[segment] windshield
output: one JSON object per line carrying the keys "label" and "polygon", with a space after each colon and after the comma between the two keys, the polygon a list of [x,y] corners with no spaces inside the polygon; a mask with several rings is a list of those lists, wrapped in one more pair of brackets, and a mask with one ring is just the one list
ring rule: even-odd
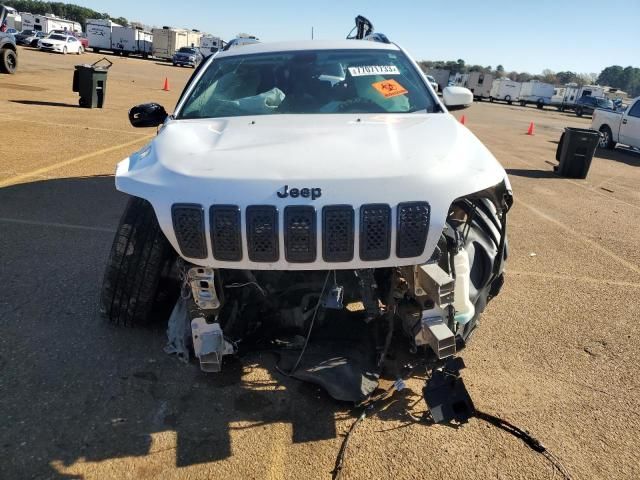
{"label": "windshield", "polygon": [[48,37],[51,40],[57,40],[66,41],[66,37],[62,35],[53,34]]}
{"label": "windshield", "polygon": [[205,118],[286,113],[309,114],[336,113],[388,113],[433,112],[437,105],[414,66],[402,52],[385,50],[320,50],[315,51],[280,52],[225,57],[214,60],[198,81],[178,113],[177,118]]}
{"label": "windshield", "polygon": [[602,98],[597,100],[597,106],[603,108],[609,108],[613,109],[613,103],[611,100],[607,99],[602,99]]}
{"label": "windshield", "polygon": [[35,34],[33,30],[25,30],[20,33],[23,35],[27,35],[27,36]]}
{"label": "windshield", "polygon": [[195,49],[186,47],[183,47],[179,49],[180,54],[181,53],[184,53],[195,54]]}

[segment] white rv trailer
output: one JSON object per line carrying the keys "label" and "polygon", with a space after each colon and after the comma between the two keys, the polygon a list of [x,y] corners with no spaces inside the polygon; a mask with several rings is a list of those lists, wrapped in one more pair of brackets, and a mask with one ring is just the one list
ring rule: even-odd
{"label": "white rv trailer", "polygon": [[160,29],[152,29],[153,38],[152,51],[152,56],[167,60],[171,60],[175,52],[182,47],[194,47],[198,48],[203,34],[197,31],[168,27],[164,27]]}
{"label": "white rv trailer", "polygon": [[469,72],[465,87],[469,89],[473,94],[475,99],[481,100],[484,98],[489,98],[494,78],[492,74],[480,72]]}
{"label": "white rv trailer", "polygon": [[445,88],[448,86],[448,83],[450,75],[450,71],[448,70],[434,68],[426,69],[426,74],[431,75],[435,79],[438,84],[440,93]]}
{"label": "white rv trailer", "polygon": [[501,78],[493,81],[489,96],[490,102],[499,101],[504,101],[510,105],[511,104],[518,101],[522,85],[520,82],[513,81],[507,78]]}
{"label": "white rv trailer", "polygon": [[22,30],[32,30],[47,33],[57,30],[73,32],[78,33],[82,33],[81,25],[77,22],[57,17],[53,15],[36,15],[29,13],[22,13]]}
{"label": "white rv trailer", "polygon": [[120,27],[120,25],[108,19],[87,19],[86,25],[87,35],[89,46],[93,51],[97,53],[101,50],[112,50],[112,32],[114,27]]}
{"label": "white rv trailer", "polygon": [[111,33],[111,50],[116,53],[126,56],[130,54],[141,55],[146,58],[152,54],[152,46],[153,36],[150,32],[138,27],[132,27],[114,26]]}
{"label": "white rv trailer", "polygon": [[557,107],[561,111],[573,109],[577,100],[584,96],[590,96],[598,98],[604,98],[606,93],[606,87],[594,85],[587,85],[580,87],[575,83],[569,83],[563,87],[556,89],[555,93],[552,97],[551,104]]}
{"label": "white rv trailer", "polygon": [[222,49],[224,43],[221,38],[209,35],[201,37],[200,45],[199,49],[204,58],[206,58],[211,55],[214,54]]}
{"label": "white rv trailer", "polygon": [[554,94],[554,85],[534,80],[523,83],[520,91],[519,100],[521,106],[525,106],[530,103],[536,105],[538,109],[542,109],[546,105],[550,105]]}
{"label": "white rv trailer", "polygon": [[7,28],[12,28],[18,31],[22,31],[22,19],[21,15],[17,11],[17,10],[11,7],[5,6],[5,11],[6,9],[7,14],[5,18],[5,21]]}

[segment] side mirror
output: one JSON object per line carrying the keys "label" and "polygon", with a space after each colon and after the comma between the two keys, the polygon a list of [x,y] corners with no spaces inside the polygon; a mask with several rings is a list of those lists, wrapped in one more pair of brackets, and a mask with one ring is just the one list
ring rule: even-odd
{"label": "side mirror", "polygon": [[469,107],[473,102],[473,93],[467,88],[456,86],[449,86],[444,89],[442,95],[445,106],[450,109],[457,109]]}
{"label": "side mirror", "polygon": [[156,103],[148,103],[134,106],[129,112],[129,119],[132,126],[137,128],[150,127],[155,127],[160,125],[164,122],[168,115],[164,107]]}

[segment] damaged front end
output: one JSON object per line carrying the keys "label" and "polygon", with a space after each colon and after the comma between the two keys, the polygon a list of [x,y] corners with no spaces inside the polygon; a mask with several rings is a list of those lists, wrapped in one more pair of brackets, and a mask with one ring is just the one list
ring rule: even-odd
{"label": "damaged front end", "polygon": [[331,270],[249,270],[203,267],[178,259],[182,291],[170,320],[168,351],[188,359],[191,352],[199,361],[203,372],[220,372],[224,357],[254,349],[269,349],[279,353],[279,370],[296,378],[322,385],[335,399],[359,402],[372,393],[382,372],[396,372],[399,367],[393,365],[410,355],[424,359],[436,365],[454,356],[466,343],[478,325],[478,319],[488,301],[498,293],[503,283],[504,262],[507,255],[506,216],[511,204],[511,194],[505,182],[491,188],[456,200],[452,204],[435,250],[427,263],[409,266]]}

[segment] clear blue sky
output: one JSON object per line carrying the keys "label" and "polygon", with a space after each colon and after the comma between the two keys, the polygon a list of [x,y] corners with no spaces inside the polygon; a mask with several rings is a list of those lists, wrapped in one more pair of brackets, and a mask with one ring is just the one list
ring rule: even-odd
{"label": "clear blue sky", "polygon": [[229,39],[241,32],[254,34],[264,41],[308,39],[313,25],[316,38],[327,39],[343,38],[351,28],[356,14],[362,14],[372,21],[376,30],[384,33],[408,50],[416,59],[445,60],[464,59],[467,63],[496,66],[500,62],[507,71],[513,70],[540,73],[545,67],[555,71],[568,70],[580,73],[599,73],[606,65],[640,66],[640,0],[501,0],[449,0],[382,1],[346,0],[198,1],[192,0],[67,0],[117,17],[121,16],[153,26],[167,25],[194,28]]}

